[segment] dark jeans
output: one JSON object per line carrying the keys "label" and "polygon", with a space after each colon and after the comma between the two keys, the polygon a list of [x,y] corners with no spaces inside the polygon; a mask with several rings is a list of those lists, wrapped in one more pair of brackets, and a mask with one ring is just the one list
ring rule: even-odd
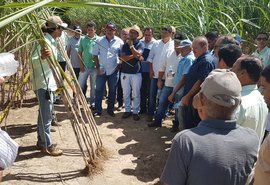
{"label": "dark jeans", "polygon": [[140,93],[141,100],[140,103],[140,112],[142,113],[146,113],[147,111],[148,106],[149,108],[149,99],[150,89],[150,85],[151,81],[149,77],[149,73],[147,72],[142,72],[142,83]]}
{"label": "dark jeans", "polygon": [[113,74],[109,75],[104,74],[102,75],[97,75],[96,84],[96,88],[95,95],[96,93],[95,102],[95,107],[97,112],[100,113],[102,112],[102,102],[105,86],[107,80],[108,82],[108,89],[109,87],[108,96],[108,104],[107,111],[113,111],[114,109],[114,105],[116,97],[116,91],[117,83],[119,79],[118,71],[115,71]]}
{"label": "dark jeans", "polygon": [[191,97],[189,101],[189,102],[188,106],[184,106],[183,109],[183,117],[185,129],[187,129],[191,128],[196,127],[201,120],[197,111],[197,109],[194,109],[192,105],[193,97]]}
{"label": "dark jeans", "polygon": [[77,79],[78,80],[80,69],[81,68],[73,68],[75,75]]}
{"label": "dark jeans", "polygon": [[[122,107],[123,105],[123,89],[121,84],[121,80],[118,80],[117,89],[117,97],[118,107]],[[119,76],[121,76],[121,73],[119,73]]]}
{"label": "dark jeans", "polygon": [[154,78],[151,80],[150,87],[149,103],[148,111],[148,115],[154,116],[155,110],[156,112],[157,93],[158,89],[157,85],[158,79]]}

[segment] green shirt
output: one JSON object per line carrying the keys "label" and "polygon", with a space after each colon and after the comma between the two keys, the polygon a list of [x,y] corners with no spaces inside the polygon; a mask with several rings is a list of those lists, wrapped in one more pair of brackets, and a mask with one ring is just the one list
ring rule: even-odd
{"label": "green shirt", "polygon": [[83,63],[86,69],[94,68],[95,66],[93,59],[92,51],[97,39],[98,39],[98,36],[96,34],[93,38],[89,38],[86,34],[86,36],[83,36],[80,41],[78,51],[82,53],[82,57]]}
{"label": "green shirt", "polygon": [[[55,91],[57,88],[57,84],[50,68],[47,60],[43,60],[39,57],[41,56],[40,51],[41,48],[39,44],[35,44],[32,55],[31,66],[33,73],[32,72],[33,82],[33,90],[43,89],[47,90]],[[49,34],[45,34],[45,40],[50,48],[55,57],[56,55],[57,57],[57,43],[55,39]]]}
{"label": "green shirt", "polygon": [[264,67],[264,68],[269,65],[270,65],[270,48],[267,47],[267,46],[259,52],[257,49],[254,53],[251,54],[258,57],[263,61]]}

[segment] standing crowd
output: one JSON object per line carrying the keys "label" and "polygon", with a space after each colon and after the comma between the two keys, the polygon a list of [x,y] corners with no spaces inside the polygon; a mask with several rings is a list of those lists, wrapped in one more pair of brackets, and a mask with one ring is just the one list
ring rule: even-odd
{"label": "standing crowd", "polygon": [[[161,28],[161,39],[155,40],[153,28],[147,27],[142,31],[137,25],[122,29],[120,38],[116,36],[117,29],[115,23],[109,22],[105,27],[105,36],[97,36],[95,23],[91,21],[86,25],[87,35],[81,36],[82,30],[79,25],[74,26],[75,34],[70,37],[66,43],[66,50],[83,93],[87,96],[87,81],[90,77],[90,97],[89,102],[94,116],[102,116],[102,103],[104,94],[108,93],[107,112],[111,117],[115,117],[115,108],[120,109],[124,106],[125,111],[121,119],[132,118],[137,121],[141,119],[140,114],[147,114],[148,127],[161,127],[163,120],[172,107],[176,110],[171,131],[176,132],[180,131],[179,124],[185,128],[174,137],[170,153],[165,167],[160,180],[169,185],[181,185],[222,184],[230,185],[251,184],[262,185],[270,184],[270,138],[267,134],[270,127],[269,119],[270,93],[270,50],[267,46],[269,35],[265,33],[259,33],[255,39],[257,50],[251,55],[242,54],[242,38],[237,34],[225,35],[221,36],[215,32],[209,32],[202,36],[198,36],[191,40],[183,33],[176,32],[174,26],[165,26]],[[53,55],[58,56],[58,41],[66,24],[57,16],[53,16],[48,19],[45,39],[51,49],[41,49],[39,45],[34,49],[32,64],[34,79],[34,89],[40,105],[38,124],[38,139],[37,146],[41,151],[54,156],[61,155],[62,151],[51,141],[50,132],[53,115],[54,92],[57,88],[56,84],[47,62],[39,62],[40,58],[44,60]],[[117,100],[119,107],[114,107]]]}

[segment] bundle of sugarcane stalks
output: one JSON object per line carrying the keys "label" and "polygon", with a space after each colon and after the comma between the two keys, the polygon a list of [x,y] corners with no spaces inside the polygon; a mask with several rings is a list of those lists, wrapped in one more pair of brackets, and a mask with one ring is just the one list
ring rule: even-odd
{"label": "bundle of sugarcane stalks", "polygon": [[[58,92],[61,93],[62,99],[67,111],[71,112],[70,120],[81,152],[86,165],[85,172],[90,175],[97,166],[98,159],[103,155],[104,149],[96,125],[96,123],[93,117],[90,109],[88,105],[85,97],[81,89],[74,72],[70,61],[65,51],[62,41],[58,38],[58,43],[59,49],[65,58],[67,62],[67,68],[70,74],[71,80],[62,69],[60,65],[57,61],[53,55],[47,61],[53,74],[58,86]],[[43,32],[39,26],[39,31],[35,33],[38,41],[42,48],[46,48],[49,49],[43,36]],[[36,17],[32,15],[37,24],[39,23]],[[72,91],[71,93],[67,87],[69,87]],[[28,16],[30,20],[31,16]]]}

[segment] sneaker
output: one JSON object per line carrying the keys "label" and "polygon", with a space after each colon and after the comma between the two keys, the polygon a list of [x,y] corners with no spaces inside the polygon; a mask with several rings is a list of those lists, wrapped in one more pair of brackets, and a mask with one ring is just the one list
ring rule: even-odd
{"label": "sneaker", "polygon": [[146,121],[148,122],[152,122],[153,120],[153,116],[149,115],[148,114]]}
{"label": "sneaker", "polygon": [[111,117],[115,117],[115,115],[113,111],[107,111],[107,112]]}
{"label": "sneaker", "polygon": [[141,119],[140,118],[138,114],[133,114],[133,120],[137,121]]}
{"label": "sneaker", "polygon": [[[37,150],[41,150],[43,147],[42,146],[38,144],[38,141],[36,145],[37,146],[35,146]],[[55,147],[57,146],[57,143],[55,143],[53,144],[51,145]]]}
{"label": "sneaker", "polygon": [[101,113],[96,111],[94,113],[93,111],[93,116],[96,117],[100,117],[101,115]]}
{"label": "sneaker", "polygon": [[148,127],[162,127],[162,125],[160,124],[158,124],[154,122],[151,123],[150,124],[149,122]]}
{"label": "sneaker", "polygon": [[178,126],[173,125],[171,129],[169,130],[173,133],[181,131],[180,130]]}
{"label": "sneaker", "polygon": [[51,156],[58,156],[62,155],[62,150],[53,145],[50,145],[52,146],[45,148],[47,147],[42,147],[41,150],[42,153],[45,153]]}
{"label": "sneaker", "polygon": [[130,112],[125,112],[122,117],[124,119],[125,119],[131,116],[133,114]]}

